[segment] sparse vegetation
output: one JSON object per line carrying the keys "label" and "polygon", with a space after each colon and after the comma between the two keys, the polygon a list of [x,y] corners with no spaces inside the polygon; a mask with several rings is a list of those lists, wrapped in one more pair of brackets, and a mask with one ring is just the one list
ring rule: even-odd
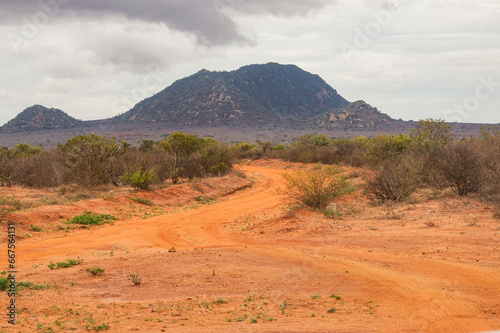
{"label": "sparse vegetation", "polygon": [[143,279],[142,275],[135,273],[131,274],[129,274],[129,277],[133,284],[136,285],[136,286],[141,284]]}
{"label": "sparse vegetation", "polygon": [[97,267],[96,267],[95,267],[90,268],[90,267],[85,270],[93,275],[99,275],[103,274],[105,270],[101,268]]}
{"label": "sparse vegetation", "polygon": [[138,197],[133,197],[127,196],[125,197],[135,202],[143,205],[152,206],[154,205],[154,202],[151,200],[146,198]]}
{"label": "sparse vegetation", "polygon": [[213,202],[217,200],[216,198],[208,198],[202,195],[198,196],[197,196],[193,199],[196,199],[194,200],[200,203],[204,203],[208,204]]}
{"label": "sparse vegetation", "polygon": [[1,273],[0,271],[0,291],[4,291],[9,289],[10,283],[10,278],[11,274],[8,274],[8,276],[6,271],[2,271]]}
{"label": "sparse vegetation", "polygon": [[67,268],[81,264],[83,261],[83,260],[79,258],[77,259],[66,259],[65,261],[56,263],[50,262],[50,264],[48,266],[51,270],[56,269],[63,268]]}
{"label": "sparse vegetation", "polygon": [[34,225],[30,225],[30,229],[35,232],[41,232],[42,230],[42,228]]}
{"label": "sparse vegetation", "polygon": [[79,215],[67,220],[66,223],[70,224],[91,225],[101,225],[105,223],[109,223],[119,219],[118,218],[109,214],[99,214],[93,213],[89,211],[85,211],[82,215]]}
{"label": "sparse vegetation", "polygon": [[110,328],[110,326],[106,323],[101,323],[103,324],[97,325],[92,327],[92,330],[96,331],[100,331],[109,330]]}

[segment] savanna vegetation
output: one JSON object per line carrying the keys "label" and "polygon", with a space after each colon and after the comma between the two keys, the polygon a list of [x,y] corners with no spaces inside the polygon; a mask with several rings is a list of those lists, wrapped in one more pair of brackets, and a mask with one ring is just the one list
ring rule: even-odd
{"label": "savanna vegetation", "polygon": [[233,160],[230,147],[211,138],[202,138],[181,132],[168,135],[163,141],[155,142],[145,139],[139,147],[133,147],[122,141],[115,138],[91,134],[74,137],[63,144],[59,144],[57,149],[49,150],[24,144],[20,144],[11,149],[4,147],[0,148],[0,185],[7,186],[14,184],[34,188],[43,188],[56,187],[69,184],[75,184],[82,187],[91,188],[103,185],[121,186],[126,185],[139,189],[147,189],[162,184],[169,178],[175,185],[181,179],[190,179],[212,176],[222,176],[232,168]]}
{"label": "savanna vegetation", "polygon": [[440,191],[450,189],[458,195],[463,196],[471,194],[481,199],[493,202],[500,206],[500,129],[497,125],[492,130],[485,126],[478,137],[456,140],[449,125],[441,120],[427,119],[419,122],[418,126],[412,129],[410,134],[390,135],[379,135],[373,138],[359,137],[352,139],[329,139],[325,135],[309,134],[300,136],[296,142],[287,146],[283,145],[271,146],[264,150],[261,143],[253,144],[247,142],[239,143],[234,147],[235,155],[241,158],[276,158],[292,162],[334,164],[341,164],[354,167],[360,167],[372,170],[365,181],[364,193],[374,202],[395,201],[406,200],[419,189],[430,188]]}
{"label": "savanna vegetation", "polygon": [[[500,130],[498,126],[492,129],[484,127],[478,137],[459,140],[454,139],[451,127],[442,120],[427,119],[421,121],[409,134],[391,135],[381,135],[371,138],[361,136],[354,139],[333,139],[321,134],[308,134],[300,136],[292,145],[281,144],[275,145],[270,141],[241,142],[231,146],[217,141],[211,137],[203,138],[181,132],[170,134],[161,141],[143,140],[139,147],[135,147],[115,138],[91,134],[78,136],[52,150],[20,144],[11,149],[4,147],[0,148],[0,186],[18,185],[37,188],[54,187],[72,183],[86,188],[104,185],[121,186],[125,185],[140,189],[147,189],[164,184],[168,180],[175,185],[182,180],[191,180],[202,177],[221,176],[227,173],[237,160],[247,159],[274,158],[292,162],[311,163],[321,163],[327,165],[344,165],[370,169],[365,180],[364,193],[374,202],[407,200],[416,191],[423,188],[432,188],[438,190],[450,189],[462,196],[471,194],[500,205]],[[345,190],[341,178],[329,168],[329,171],[288,175],[287,183],[296,191],[298,201],[313,200],[312,206],[323,208],[331,196],[337,196]],[[321,192],[314,198],[298,198],[308,186],[317,186]],[[290,187],[287,193],[294,193]]]}

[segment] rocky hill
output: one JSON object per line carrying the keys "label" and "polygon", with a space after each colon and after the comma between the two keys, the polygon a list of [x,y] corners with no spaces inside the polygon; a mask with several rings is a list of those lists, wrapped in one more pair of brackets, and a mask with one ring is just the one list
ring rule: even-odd
{"label": "rocky hill", "polygon": [[386,114],[382,113],[376,108],[374,108],[365,102],[363,101],[357,101],[340,108],[337,108],[322,115],[312,122],[321,128],[360,128],[364,129],[385,128],[393,124],[396,121]]}
{"label": "rocky hill", "polygon": [[254,125],[272,123],[284,123],[307,119],[350,104],[330,86],[318,76],[304,71],[293,65],[282,65],[274,63],[269,63],[264,65],[249,65],[232,72],[212,72],[203,70],[189,77],[179,80],[159,93],[139,103],[132,109],[124,114],[117,117],[117,119],[129,121],[166,122],[178,125],[192,125],[196,126],[217,125]]}
{"label": "rocky hill", "polygon": [[52,108],[47,108],[41,105],[35,105],[28,108],[23,111],[14,118],[0,128],[1,131],[7,133],[28,131],[41,130],[48,130],[61,129],[74,128],[82,124],[84,122],[71,117],[61,110]]}

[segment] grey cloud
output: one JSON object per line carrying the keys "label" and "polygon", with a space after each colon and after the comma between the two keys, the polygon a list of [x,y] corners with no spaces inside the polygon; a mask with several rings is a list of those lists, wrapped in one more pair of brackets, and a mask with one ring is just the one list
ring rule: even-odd
{"label": "grey cloud", "polygon": [[298,16],[302,16],[307,14],[313,10],[321,9],[333,3],[337,3],[337,0],[311,0],[307,1],[301,0],[284,0],[280,1],[258,0],[253,0],[249,1],[245,0],[222,0],[221,3],[226,3],[228,7],[232,7],[235,10],[249,14],[265,14],[269,13],[273,15],[287,17]]}
{"label": "grey cloud", "polygon": [[38,13],[48,12],[52,16],[58,18],[68,17],[70,13],[85,14],[93,19],[102,15],[123,15],[132,20],[136,20],[162,23],[171,29],[192,34],[196,37],[198,43],[207,46],[219,46],[231,44],[252,44],[251,40],[241,34],[235,21],[226,13],[225,9],[231,9],[246,14],[264,14],[269,13],[273,15],[286,16],[304,15],[312,9],[321,9],[336,0],[278,0],[274,1],[258,0],[192,0],[188,1],[178,0],[84,0],[42,0],[36,2],[0,0],[2,22],[18,22],[22,24],[23,18],[28,20]]}

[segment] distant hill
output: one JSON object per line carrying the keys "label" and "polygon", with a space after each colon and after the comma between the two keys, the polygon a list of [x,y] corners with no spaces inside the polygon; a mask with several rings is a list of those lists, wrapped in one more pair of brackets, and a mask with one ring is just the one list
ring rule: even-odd
{"label": "distant hill", "polygon": [[316,120],[314,122],[319,128],[360,128],[364,129],[381,128],[385,128],[393,124],[396,121],[386,114],[381,113],[378,109],[372,107],[364,101],[357,101],[340,108],[337,108],[322,115]]}
{"label": "distant hill", "polygon": [[321,78],[305,71],[294,65],[282,65],[274,63],[270,63],[263,65],[249,65],[232,72],[212,72],[203,70],[189,77],[177,81],[159,93],[142,101],[129,111],[117,117],[116,119],[130,121],[165,122],[180,125],[204,126],[209,125],[252,125],[274,123],[285,123],[297,120],[306,120],[337,108],[347,106],[349,103]]}
{"label": "distant hill", "polygon": [[71,117],[61,110],[52,108],[47,108],[41,105],[35,105],[28,108],[23,111],[14,118],[0,128],[1,132],[16,132],[42,130],[65,129],[73,128],[80,125],[84,122]]}

